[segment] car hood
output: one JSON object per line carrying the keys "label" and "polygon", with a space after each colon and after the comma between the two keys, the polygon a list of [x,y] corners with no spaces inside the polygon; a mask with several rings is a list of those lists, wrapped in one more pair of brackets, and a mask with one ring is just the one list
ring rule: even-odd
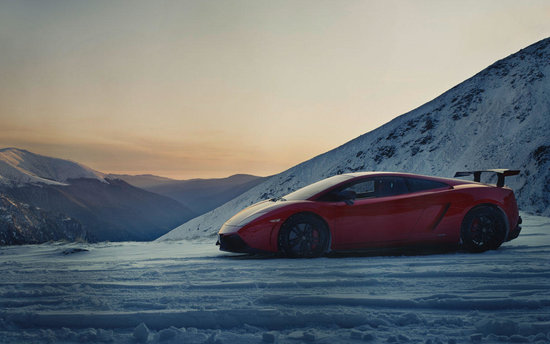
{"label": "car hood", "polygon": [[238,213],[228,220],[225,224],[227,226],[240,226],[245,224],[247,219],[251,217],[255,217],[260,216],[270,211],[281,207],[286,205],[287,201],[277,201],[267,200],[252,205],[244,209]]}

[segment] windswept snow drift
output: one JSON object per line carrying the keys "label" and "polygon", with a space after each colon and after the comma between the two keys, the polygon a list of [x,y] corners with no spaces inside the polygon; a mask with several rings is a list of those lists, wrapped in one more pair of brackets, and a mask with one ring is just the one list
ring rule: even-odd
{"label": "windswept snow drift", "polygon": [[525,342],[548,343],[550,334],[550,219],[523,214],[524,228],[518,239],[504,244],[499,250],[477,254],[455,253],[419,256],[358,257],[307,259],[261,259],[220,253],[210,242],[178,242],[77,244],[49,244],[0,248],[0,343],[101,342],[131,343],[147,341],[151,343],[298,343],[302,342],[335,343],[387,342],[392,343],[486,343]]}
{"label": "windswept snow drift", "polygon": [[433,100],[397,118],[392,121],[341,146],[274,176],[231,201],[212,211],[185,223],[163,236],[160,240],[175,240],[199,237],[214,237],[224,222],[237,212],[251,204],[267,198],[282,196],[301,187],[336,174],[359,171],[384,171],[407,172],[448,177],[452,177],[456,171],[493,168],[521,169],[521,175],[506,179],[506,183],[515,191],[520,209],[549,216],[550,212],[550,105],[550,37],[532,45],[494,64]]}

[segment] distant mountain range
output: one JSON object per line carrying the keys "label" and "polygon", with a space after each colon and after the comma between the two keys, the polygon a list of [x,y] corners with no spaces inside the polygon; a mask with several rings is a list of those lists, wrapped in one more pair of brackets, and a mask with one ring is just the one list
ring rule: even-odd
{"label": "distant mountain range", "polygon": [[550,37],[497,62],[433,100],[403,115],[380,127],[330,151],[273,176],[232,200],[217,208],[184,224],[165,235],[158,240],[172,240],[201,237],[214,237],[224,222],[241,209],[260,200],[284,195],[305,185],[336,174],[358,171],[398,171],[449,177],[453,176],[456,171],[492,168],[506,168],[521,169],[521,175],[506,179],[506,183],[515,191],[521,210],[550,216]]}
{"label": "distant mountain range", "polygon": [[[16,148],[0,149],[0,244],[36,243],[51,240],[121,241],[132,240],[142,241],[154,239],[203,212],[208,211],[243,192],[253,185],[255,180],[262,181],[259,177],[239,175],[224,179],[179,181],[156,176],[120,176],[101,173],[76,162],[44,156]],[[177,198],[193,205],[195,211],[188,208]],[[158,192],[149,191],[163,186]],[[172,198],[166,194],[173,195],[176,199]]]}
{"label": "distant mountain range", "polygon": [[237,174],[226,178],[210,179],[176,180],[150,175],[140,175],[136,176],[120,175],[108,175],[111,177],[123,180],[130,184],[158,194],[170,197],[178,201],[197,215],[201,215],[225,203],[267,179],[266,177],[261,177],[245,174]]}

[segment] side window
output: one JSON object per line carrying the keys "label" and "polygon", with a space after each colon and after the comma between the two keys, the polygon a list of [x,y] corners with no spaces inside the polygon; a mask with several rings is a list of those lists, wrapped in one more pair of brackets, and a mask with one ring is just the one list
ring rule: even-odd
{"label": "side window", "polygon": [[409,192],[407,186],[403,178],[397,177],[380,177],[378,178],[370,178],[348,186],[340,191],[352,191],[356,193],[356,198],[360,199],[376,197],[384,197],[393,196]]}
{"label": "side window", "polygon": [[377,197],[382,197],[393,196],[403,194],[408,192],[408,189],[404,179],[400,177],[382,177],[375,180],[375,191]]}
{"label": "side window", "polygon": [[429,180],[413,178],[406,178],[406,183],[410,192],[417,192],[435,189],[445,188],[449,188],[449,185],[446,184],[441,182]]}
{"label": "side window", "polygon": [[365,180],[352,185],[347,187],[341,191],[351,191],[355,192],[357,200],[358,199],[367,198],[371,197],[375,197],[375,180],[371,179],[367,180]]}
{"label": "side window", "polygon": [[336,190],[334,190],[320,197],[318,200],[328,202],[337,202],[342,201],[341,193],[351,192],[355,193],[355,199],[363,199],[379,197],[385,197],[398,195],[408,193],[409,189],[405,179],[401,177],[394,177],[384,176],[382,177],[372,177],[354,182]]}

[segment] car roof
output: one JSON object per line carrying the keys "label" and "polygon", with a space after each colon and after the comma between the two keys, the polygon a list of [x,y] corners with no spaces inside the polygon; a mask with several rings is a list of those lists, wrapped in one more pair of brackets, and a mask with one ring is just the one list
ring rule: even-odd
{"label": "car roof", "polygon": [[440,181],[446,183],[450,185],[471,184],[479,184],[479,183],[468,180],[441,177],[424,175],[412,173],[400,172],[378,171],[367,171],[363,172],[357,172],[345,173],[343,174],[355,178],[369,176],[390,176],[411,177],[415,177],[424,179]]}

